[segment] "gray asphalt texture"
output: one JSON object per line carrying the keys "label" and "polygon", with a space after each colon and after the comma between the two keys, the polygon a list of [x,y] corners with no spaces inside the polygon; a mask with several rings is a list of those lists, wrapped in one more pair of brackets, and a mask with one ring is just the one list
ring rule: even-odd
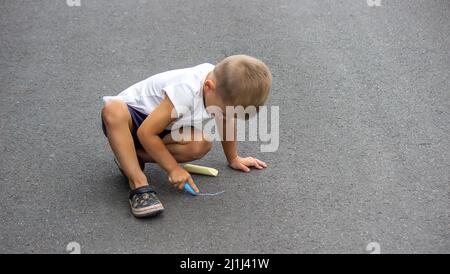
{"label": "gray asphalt texture", "polygon": [[[382,253],[450,253],[450,2],[446,0],[420,1],[381,0],[381,7],[368,7],[366,0],[232,1],[163,1],[81,0],[81,7],[70,7],[63,1],[15,1],[0,1],[0,152],[0,253],[66,253],[66,245],[74,240],[80,244],[82,253],[192,253],[367,253],[366,246],[371,242],[379,242]],[[242,53],[254,56],[266,62],[273,72],[274,80],[269,105],[280,106],[280,148],[274,153],[261,153],[259,142],[239,143],[239,154],[258,157],[268,163],[269,169],[245,174],[228,168],[219,143],[198,163],[218,168],[219,177],[193,176],[203,191],[227,191],[222,196],[194,198],[169,186],[165,173],[155,165],[148,165],[145,170],[166,208],[163,216],[140,221],[130,215],[127,197],[128,187],[115,165],[108,144],[101,131],[99,116],[102,95],[114,95],[132,84],[162,71],[191,66],[205,62],[216,63],[226,56]]]}

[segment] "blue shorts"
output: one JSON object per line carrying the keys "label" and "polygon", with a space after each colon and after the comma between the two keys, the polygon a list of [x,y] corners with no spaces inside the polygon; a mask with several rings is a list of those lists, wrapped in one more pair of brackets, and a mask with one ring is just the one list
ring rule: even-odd
{"label": "blue shorts", "polygon": [[[143,149],[143,147],[138,138],[137,133],[138,128],[139,128],[148,115],[143,113],[128,105],[127,104],[130,115],[131,115],[134,127],[131,133],[133,138],[136,149]],[[166,129],[164,129],[160,134],[159,132],[159,137],[162,139],[167,135],[171,133],[171,131]],[[105,135],[106,137],[107,135],[106,128],[103,119],[102,120],[102,129]]]}

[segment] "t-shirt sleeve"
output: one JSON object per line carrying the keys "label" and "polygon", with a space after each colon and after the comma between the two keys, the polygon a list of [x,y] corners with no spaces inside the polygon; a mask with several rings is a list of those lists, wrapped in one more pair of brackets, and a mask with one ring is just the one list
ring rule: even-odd
{"label": "t-shirt sleeve", "polygon": [[172,103],[176,112],[176,117],[173,118],[179,118],[189,113],[193,109],[194,99],[194,93],[193,89],[190,85],[183,83],[178,83],[176,84],[169,85],[163,88],[163,90],[166,94]]}

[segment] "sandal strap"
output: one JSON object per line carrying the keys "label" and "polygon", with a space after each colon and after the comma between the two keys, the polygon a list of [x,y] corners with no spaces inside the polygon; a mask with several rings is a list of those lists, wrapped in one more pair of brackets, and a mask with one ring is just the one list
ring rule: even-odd
{"label": "sandal strap", "polygon": [[157,193],[149,186],[143,186],[130,191],[129,194],[129,199],[131,199],[134,195],[138,194],[151,193]]}

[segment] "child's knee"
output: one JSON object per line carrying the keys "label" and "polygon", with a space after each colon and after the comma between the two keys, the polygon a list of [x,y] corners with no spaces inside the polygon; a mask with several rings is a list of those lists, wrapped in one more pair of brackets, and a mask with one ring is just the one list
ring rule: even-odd
{"label": "child's knee", "polygon": [[107,127],[109,127],[114,126],[119,124],[128,123],[129,118],[130,114],[129,115],[128,109],[125,103],[117,101],[111,101],[113,102],[109,102],[103,107],[102,112],[102,117],[103,121]]}
{"label": "child's knee", "polygon": [[196,160],[200,159],[204,156],[211,150],[212,146],[212,142],[206,141],[207,140],[203,140],[201,141],[194,141],[189,144],[190,148],[189,149],[191,153],[192,160]]}

